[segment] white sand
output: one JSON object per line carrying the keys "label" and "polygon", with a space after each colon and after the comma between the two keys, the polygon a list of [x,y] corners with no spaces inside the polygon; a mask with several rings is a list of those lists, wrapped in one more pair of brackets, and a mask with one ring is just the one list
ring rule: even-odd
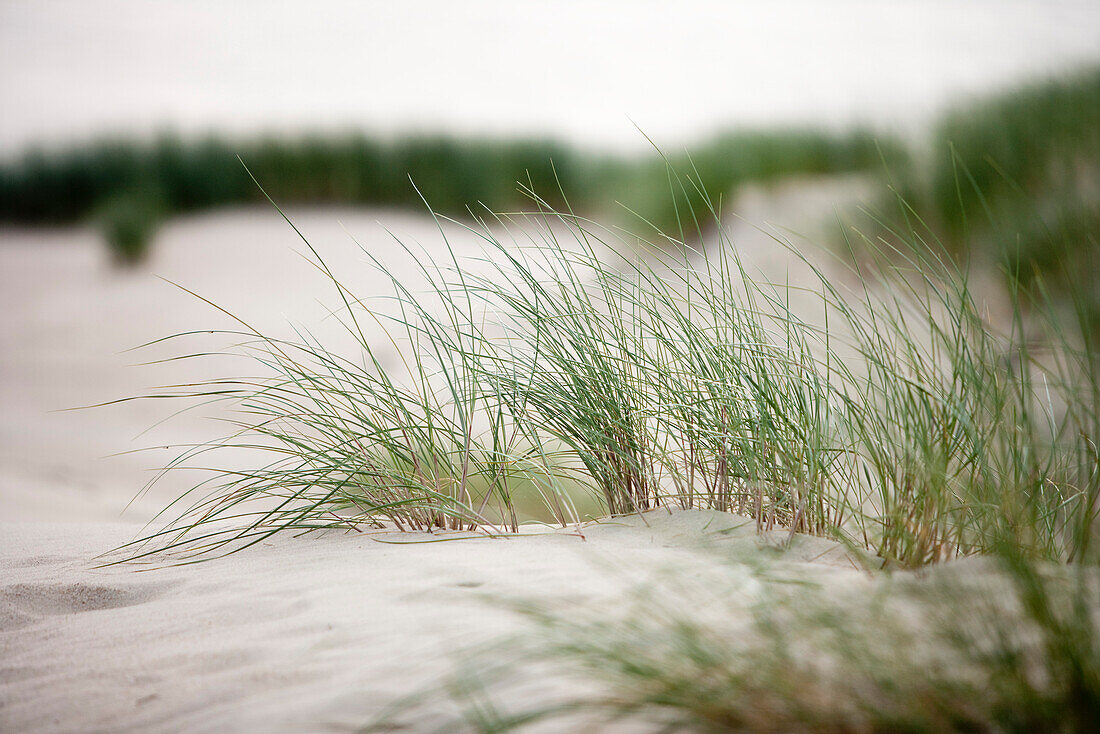
{"label": "white sand", "polygon": [[[462,649],[517,629],[513,615],[485,603],[483,595],[548,597],[565,604],[588,605],[620,595],[624,588],[671,567],[684,574],[711,564],[691,551],[706,524],[711,533],[744,521],[711,513],[659,513],[617,524],[582,528],[583,535],[554,533],[529,537],[394,546],[352,533],[293,539],[286,536],[221,561],[141,573],[130,568],[88,569],[89,557],[132,536],[133,528],[115,523],[7,523],[2,526],[0,609],[3,662],[0,672],[0,729],[13,732],[174,731],[353,731],[390,703],[437,682]],[[818,556],[817,565],[846,562],[830,545],[811,542],[801,555]],[[750,527],[738,533],[714,536],[731,545],[757,542]],[[838,578],[861,578],[851,567],[818,566]],[[753,586],[748,573],[731,573],[732,582]]]}
{"label": "white sand", "polygon": [[[95,556],[135,536],[143,522],[194,478],[174,475],[120,516],[165,451],[100,458],[137,447],[209,438],[220,430],[205,417],[185,415],[135,440],[136,435],[172,411],[163,401],[130,403],[87,411],[48,412],[141,393],[152,384],[216,376],[216,366],[182,361],[155,367],[125,367],[146,357],[120,351],[171,332],[227,326],[224,316],[152,275],[178,281],[265,328],[284,334],[287,319],[310,326],[326,339],[338,338],[316,297],[332,304],[324,279],[299,260],[293,232],[269,210],[215,213],[174,222],[163,232],[150,265],[131,274],[111,271],[92,232],[80,229],[0,231],[0,632],[0,732],[103,732],[350,731],[364,724],[386,705],[440,679],[459,650],[516,629],[515,617],[486,603],[482,596],[535,596],[572,604],[615,603],[624,589],[672,567],[680,574],[721,573],[729,587],[751,596],[755,583],[743,565],[717,566],[696,548],[703,537],[716,542],[723,557],[741,551],[745,560],[761,559],[752,527],[717,533],[745,521],[712,513],[655,511],[642,518],[516,538],[395,546],[378,540],[417,540],[423,537],[344,534],[274,539],[225,559],[197,565],[140,572],[131,565],[94,570]],[[338,273],[363,290],[380,290],[337,220],[384,259],[395,249],[374,219],[381,218],[402,237],[438,249],[439,237],[430,221],[409,214],[321,211],[294,217]],[[785,560],[795,571],[837,589],[868,582],[838,548],[824,541],[800,538]],[[734,232],[748,255],[771,269],[785,264],[750,226],[737,224]],[[789,188],[769,197],[746,198],[749,220],[781,201],[786,214],[805,210],[808,200]],[[469,238],[455,237],[457,250],[472,248]]]}

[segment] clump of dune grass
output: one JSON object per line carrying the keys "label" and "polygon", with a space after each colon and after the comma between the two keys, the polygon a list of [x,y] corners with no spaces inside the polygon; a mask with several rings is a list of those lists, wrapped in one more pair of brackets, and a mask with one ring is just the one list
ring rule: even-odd
{"label": "clump of dune grass", "polygon": [[[335,355],[307,335],[294,343],[268,337],[244,326],[239,337],[269,378],[221,381],[183,391],[191,399],[233,401],[240,419],[232,436],[187,451],[177,464],[188,465],[218,448],[256,449],[258,466],[217,475],[165,511],[175,520],[141,546],[140,554],[169,550],[199,553],[236,548],[278,531],[368,527],[384,520],[404,530],[519,528],[512,488],[534,488],[560,523],[578,517],[562,487],[591,487],[606,513],[630,513],[664,505],[744,513],[762,527],[817,534],[870,549],[886,562],[912,567],[991,550],[1008,529],[1030,556],[1069,562],[1095,552],[1098,485],[1095,439],[1100,420],[1095,360],[1086,332],[1052,318],[1042,350],[1024,339],[1022,316],[1003,334],[985,322],[965,276],[949,259],[892,253],[872,269],[851,270],[845,286],[806,259],[810,283],[768,283],[748,272],[720,226],[713,243],[701,248],[667,235],[638,250],[638,238],[556,209],[527,186],[536,213],[451,222],[483,243],[483,256],[463,263],[441,232],[440,258],[404,249],[419,270],[420,285],[404,282],[376,263],[393,287],[388,310],[355,295],[317,258],[316,265],[330,278],[355,354]],[[704,198],[717,224],[721,214],[700,179],[669,165],[675,184]],[[376,350],[391,341],[404,357],[401,371],[383,369]],[[809,311],[791,306],[795,292],[811,298]]]}
{"label": "clump of dune grass", "polygon": [[835,434],[828,425],[831,395],[824,367],[809,358],[812,339],[766,285],[755,285],[733,257],[720,257],[698,270],[693,258],[701,254],[677,241],[674,247],[655,247],[643,255],[616,245],[616,234],[571,215],[547,212],[563,235],[547,228],[533,245],[508,249],[495,240],[494,270],[475,284],[483,298],[502,319],[510,339],[506,370],[491,371],[491,380],[533,434],[548,435],[574,452],[601,491],[611,513],[635,512],[666,504],[746,512],[763,524],[784,524],[832,532],[843,512],[824,475]]}
{"label": "clump of dune grass", "polygon": [[[469,531],[483,527],[495,533],[518,529],[512,486],[537,495],[560,523],[575,516],[573,506],[557,497],[561,486],[550,455],[541,454],[505,412],[507,406],[481,381],[490,343],[474,324],[470,293],[455,298],[431,267],[421,271],[435,292],[428,298],[395,279],[389,300],[397,306],[384,315],[347,290],[317,257],[314,262],[330,279],[340,307],[336,314],[355,345],[353,355],[334,355],[305,332],[295,341],[266,336],[239,319],[240,331],[221,332],[237,341],[231,353],[251,356],[263,378],[215,380],[162,394],[205,404],[231,402],[233,431],[219,440],[186,448],[167,470],[198,467],[214,474],[168,507],[152,522],[168,522],[164,528],[123,548],[131,559],[167,554],[183,560],[239,551],[277,532],[377,527],[384,521],[403,531]],[[225,449],[254,453],[256,464],[244,469],[218,469],[205,460]],[[379,325],[382,343],[401,343],[402,370],[383,369],[370,327]],[[376,261],[381,276],[390,273]]]}
{"label": "clump of dune grass", "polygon": [[[178,515],[168,527],[134,546],[140,556],[166,551],[191,553],[235,549],[280,530],[353,527],[385,520],[404,530],[473,529],[501,517],[513,531],[518,527],[509,482],[536,483],[559,523],[578,517],[559,487],[591,485],[610,514],[631,513],[667,504],[742,511],[768,527],[783,525],[826,534],[837,533],[844,499],[827,495],[832,430],[818,424],[828,411],[822,406],[783,402],[831,398],[803,393],[814,388],[807,344],[779,347],[766,327],[782,313],[761,317],[740,305],[733,290],[714,290],[717,280],[681,270],[676,288],[664,285],[654,269],[635,257],[609,249],[608,235],[575,216],[548,211],[536,220],[531,242],[504,243],[490,224],[467,228],[485,241],[487,272],[467,271],[447,247],[450,262],[433,263],[417,252],[428,296],[392,279],[398,315],[382,316],[332,278],[360,356],[338,357],[307,338],[293,344],[244,328],[242,346],[272,377],[259,381],[220,381],[184,391],[188,399],[232,401],[242,418],[228,439],[188,449],[174,465],[186,467],[219,448],[256,449],[260,457],[275,457],[260,467],[216,476],[165,511]],[[407,357],[403,382],[382,367],[362,322],[378,323]],[[817,443],[788,440],[792,430]]]}
{"label": "clump of dune grass", "polygon": [[[989,326],[964,274],[954,269],[944,253],[938,261],[891,253],[898,265],[889,297],[866,302],[867,318],[845,322],[860,333],[856,340],[866,376],[858,380],[859,400],[850,402],[847,418],[860,470],[865,473],[878,528],[874,545],[882,557],[915,566],[960,555],[988,552],[1007,527],[1016,530],[1016,540],[1045,558],[1068,560],[1080,557],[1088,541],[1075,533],[1076,521],[1094,511],[1097,492],[1097,375],[1086,322],[1067,323],[1053,305],[1033,310],[1026,321],[1017,299],[1012,321],[1004,331]],[[1046,339],[1034,344],[1028,332],[1041,325]]]}

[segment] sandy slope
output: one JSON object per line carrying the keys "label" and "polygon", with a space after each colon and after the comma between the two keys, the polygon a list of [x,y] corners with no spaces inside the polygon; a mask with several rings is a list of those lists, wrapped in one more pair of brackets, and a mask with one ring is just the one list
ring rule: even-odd
{"label": "sandy slope", "polygon": [[[484,596],[544,596],[566,605],[589,605],[615,599],[624,588],[670,568],[687,576],[714,563],[693,550],[702,536],[719,539],[726,549],[753,547],[757,541],[750,527],[720,534],[743,520],[711,513],[654,513],[644,518],[528,537],[394,546],[377,541],[422,538],[339,534],[297,539],[283,537],[224,560],[139,574],[129,567],[89,569],[89,557],[133,534],[129,527],[108,523],[5,523],[0,560],[6,570],[0,596],[4,658],[0,671],[0,729],[7,731],[211,731],[348,731],[362,725],[393,700],[429,686],[455,661],[458,651],[517,629],[514,616],[485,602]],[[794,550],[791,563],[814,569],[814,578],[863,582],[839,551],[825,542],[807,541],[809,546]],[[755,583],[743,566],[730,566],[725,573],[750,596]]]}

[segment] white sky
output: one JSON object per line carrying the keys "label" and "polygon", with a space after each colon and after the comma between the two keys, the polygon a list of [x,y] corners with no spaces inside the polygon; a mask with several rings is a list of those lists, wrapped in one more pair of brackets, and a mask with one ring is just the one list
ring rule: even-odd
{"label": "white sky", "polygon": [[1100,2],[1094,0],[827,0],[551,2],[488,0],[387,2],[238,0],[0,0],[0,150],[9,152],[29,142],[55,142],[105,133],[162,130],[238,132],[353,127],[388,133],[428,130],[482,134],[548,134],[586,145],[628,150],[646,145],[631,120],[664,145],[674,145],[728,126],[790,122],[842,125],[863,121],[911,129],[959,96],[1100,59]]}

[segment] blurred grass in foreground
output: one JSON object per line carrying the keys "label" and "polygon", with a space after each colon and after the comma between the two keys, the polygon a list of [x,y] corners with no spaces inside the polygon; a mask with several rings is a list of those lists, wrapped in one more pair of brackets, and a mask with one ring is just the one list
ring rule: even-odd
{"label": "blurred grass in foreground", "polygon": [[624,598],[587,607],[544,599],[494,599],[526,620],[521,632],[479,650],[467,651],[440,684],[396,703],[362,731],[480,732],[553,731],[709,732],[861,734],[966,732],[970,734],[1031,733],[1089,734],[1100,720],[1100,623],[1096,614],[1100,583],[1096,566],[1052,567],[1003,553],[992,559],[941,568],[921,577],[901,573],[846,581],[821,568],[822,580],[746,557],[716,555],[652,577]]}

